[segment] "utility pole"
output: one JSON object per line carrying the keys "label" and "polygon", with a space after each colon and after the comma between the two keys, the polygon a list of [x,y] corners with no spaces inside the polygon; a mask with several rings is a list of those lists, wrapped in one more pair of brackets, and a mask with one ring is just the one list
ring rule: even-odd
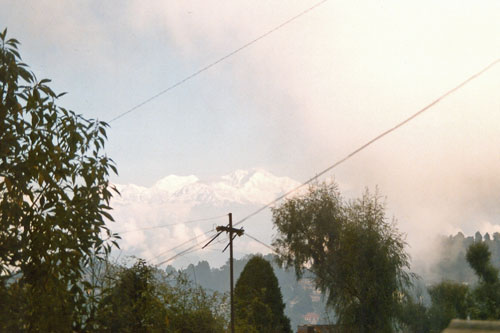
{"label": "utility pole", "polygon": [[233,295],[234,291],[233,282],[233,242],[232,213],[229,213],[229,235],[230,257],[230,292],[231,320],[231,333],[235,333],[234,320],[235,322],[234,315],[234,299]]}
{"label": "utility pole", "polygon": [[216,235],[206,244],[202,247],[204,248],[210,244],[214,240],[223,232],[227,232],[229,235],[229,244],[224,248],[223,253],[227,249],[228,245],[230,249],[230,257],[229,261],[230,265],[230,301],[231,321],[230,325],[231,329],[231,333],[235,333],[234,321],[235,323],[234,314],[234,304],[233,295],[234,291],[233,284],[234,286],[233,279],[233,241],[236,236],[242,236],[244,232],[243,228],[239,229],[233,228],[232,223],[232,213],[229,213],[229,222],[228,226],[217,226],[215,230],[219,233]]}

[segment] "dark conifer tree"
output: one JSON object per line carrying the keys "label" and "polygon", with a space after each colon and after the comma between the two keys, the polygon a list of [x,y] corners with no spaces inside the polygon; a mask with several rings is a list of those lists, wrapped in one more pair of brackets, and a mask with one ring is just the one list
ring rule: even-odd
{"label": "dark conifer tree", "polygon": [[289,319],[284,314],[284,310],[285,306],[277,279],[269,262],[259,256],[255,256],[247,263],[236,284],[235,289],[235,310],[237,327],[241,330],[248,331],[254,330],[258,332],[291,332],[290,323]]}

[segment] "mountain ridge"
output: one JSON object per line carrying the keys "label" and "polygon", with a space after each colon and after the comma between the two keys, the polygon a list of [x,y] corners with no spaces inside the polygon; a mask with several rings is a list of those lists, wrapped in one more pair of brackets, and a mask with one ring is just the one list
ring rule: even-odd
{"label": "mountain ridge", "polygon": [[280,177],[262,169],[254,169],[244,170],[240,169],[211,182],[202,181],[195,175],[182,176],[174,175],[169,175],[159,180],[150,187],[146,187],[133,184],[115,184],[122,195],[114,199],[116,204],[123,205],[132,202],[171,203],[186,203],[191,202],[194,206],[202,204],[222,204],[227,203],[250,204],[264,204],[281,194],[297,186],[299,182],[284,176]]}

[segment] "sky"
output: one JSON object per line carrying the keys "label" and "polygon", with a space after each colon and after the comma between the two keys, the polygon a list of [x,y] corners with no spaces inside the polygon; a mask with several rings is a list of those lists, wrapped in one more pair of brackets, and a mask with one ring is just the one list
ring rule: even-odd
{"label": "sky", "polygon": [[[420,109],[500,57],[500,1],[343,1],[329,0],[234,55],[112,123],[106,150],[120,170],[112,182],[150,187],[168,175],[195,176],[208,182],[238,170],[257,168],[301,182],[313,176],[372,138]],[[58,103],[90,118],[108,121],[314,5],[317,1],[217,1],[189,0],[141,1],[137,0],[111,1],[0,0],[0,27],[8,27],[8,34],[21,42],[21,56],[39,78],[51,78],[53,90],[69,92]],[[388,213],[397,219],[400,230],[405,232],[414,260],[424,260],[431,251],[430,235],[500,231],[500,65],[497,65],[402,128],[386,137],[335,169],[322,179],[334,178],[347,196],[358,197],[366,187],[379,190],[387,199]]]}

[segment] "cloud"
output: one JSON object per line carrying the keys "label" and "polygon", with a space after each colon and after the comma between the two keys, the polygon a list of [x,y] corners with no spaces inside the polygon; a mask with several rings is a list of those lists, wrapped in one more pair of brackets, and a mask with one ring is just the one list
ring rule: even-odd
{"label": "cloud", "polygon": [[[341,1],[326,3],[220,64],[210,74],[221,88],[231,86],[231,93],[240,94],[253,111],[245,117],[258,119],[259,129],[267,144],[259,143],[267,151],[265,164],[275,163],[275,159],[297,164],[292,176],[305,177],[329,164],[416,111],[490,62],[500,53],[500,46],[493,42],[500,32],[494,12],[499,2],[488,1],[479,6],[463,3],[459,5],[450,1],[428,9],[432,2],[402,3],[398,1],[363,3]],[[208,1],[150,2],[146,5],[136,0],[130,3],[128,12],[131,25],[142,31],[164,31],[183,58],[199,60],[205,65],[283,22],[314,3],[301,1],[285,2],[224,2],[217,6]],[[456,160],[463,151],[473,154],[480,148],[487,162],[492,151],[483,147],[491,139],[496,140],[497,125],[500,121],[499,103],[497,97],[498,73],[497,68],[438,105],[430,112],[400,131],[396,141],[382,142],[371,158],[385,158],[384,150],[398,153],[397,159],[406,159],[422,151],[416,145],[426,146],[421,159],[441,154],[441,159]],[[401,172],[414,179],[416,171],[411,165]],[[436,167],[430,160],[427,169]]]}
{"label": "cloud", "polygon": [[[173,131],[172,127],[188,127],[205,114],[218,121],[217,132],[209,128],[210,137],[220,136],[219,146],[201,136],[206,124],[202,120],[199,129],[203,150],[192,152],[184,147],[172,159],[187,159],[186,155],[198,155],[199,168],[205,169],[209,157],[218,161],[217,168],[224,169],[229,162],[220,156],[222,151],[239,161],[248,161],[297,180],[305,180],[424,106],[477,71],[500,55],[498,14],[500,2],[493,0],[480,3],[447,1],[437,4],[432,1],[407,2],[395,1],[356,2],[352,1],[329,1],[204,73],[204,83],[185,93],[190,101],[199,99],[204,113],[185,112],[191,116],[181,126],[176,122],[169,128],[163,121],[146,122],[148,133]],[[387,198],[389,211],[398,219],[401,230],[406,232],[414,255],[429,252],[428,235],[462,230],[468,234],[499,226],[500,174],[499,134],[500,114],[500,66],[497,66],[401,129],[378,142],[333,171],[347,195],[358,196],[366,186],[373,188],[378,185]],[[166,85],[160,64],[171,63],[173,67],[185,66],[181,74],[191,73],[225,55],[312,5],[314,1],[169,1],[133,1],[124,2],[58,2],[54,1],[18,2],[8,10],[12,20],[26,23],[23,28],[40,38],[39,45],[49,43],[39,54],[56,62],[70,61],[83,70],[134,74],[126,79],[119,77],[106,80],[109,87],[122,83],[130,91],[129,82],[148,93]],[[131,228],[142,227],[141,221],[160,223],[165,220],[179,221],[193,209],[189,204],[135,202],[125,208],[117,204],[117,215]],[[181,227],[164,233],[148,232],[138,233],[123,241],[135,245],[143,255],[153,253],[151,244],[162,249],[188,239]],[[112,108],[124,99],[111,94]],[[192,104],[180,102],[176,107],[183,110]],[[152,139],[148,143],[157,148],[158,142]],[[190,141],[173,137],[183,144]],[[272,228],[268,219],[266,231]],[[202,155],[209,150],[213,156]]]}
{"label": "cloud", "polygon": [[[159,180],[151,187],[144,187],[131,184],[117,186],[122,195],[113,199],[114,217],[117,223],[110,224],[110,228],[122,236],[120,243],[124,255],[134,255],[146,259],[155,264],[164,261],[198,243],[203,245],[214,235],[215,226],[227,224],[228,216],[223,212],[233,212],[235,223],[248,214],[263,206],[276,197],[297,186],[297,182],[287,177],[278,177],[260,168],[250,170],[238,170],[230,174],[209,182],[203,181],[192,175],[188,176],[169,175]],[[243,226],[247,230],[264,242],[271,243],[270,212],[267,210]],[[269,252],[266,248],[250,239],[244,237],[238,239],[238,248],[236,254],[241,255],[257,251],[263,253]],[[207,250],[202,253],[196,252],[187,257],[191,260],[198,255],[207,256],[218,266],[227,260],[216,252]],[[223,242],[210,247],[219,250],[227,244],[227,237],[220,236],[217,241]],[[186,262],[186,256],[172,262],[180,266]],[[171,249],[183,243],[187,244],[171,251]]]}

